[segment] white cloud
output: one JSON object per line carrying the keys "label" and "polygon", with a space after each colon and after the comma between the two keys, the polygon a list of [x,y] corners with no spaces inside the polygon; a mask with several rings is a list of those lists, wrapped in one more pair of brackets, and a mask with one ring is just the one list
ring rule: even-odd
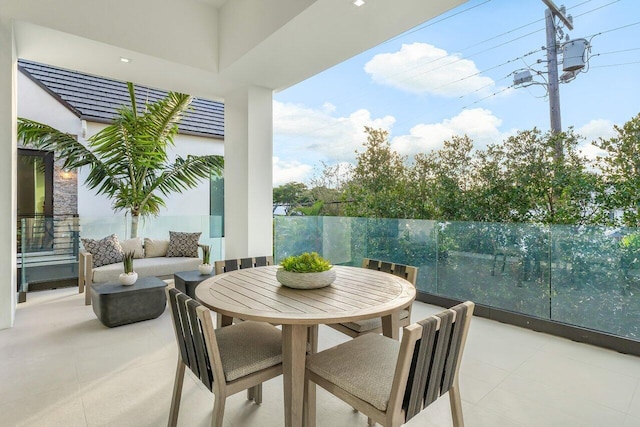
{"label": "white cloud", "polygon": [[616,135],[612,122],[605,119],[593,119],[581,127],[576,129],[576,133],[584,137],[585,137],[585,142],[578,147],[586,157],[592,160],[599,156],[603,156],[607,153],[592,144],[593,141],[599,141],[599,138],[608,139]]}
{"label": "white cloud", "polygon": [[315,109],[295,104],[274,101],[273,107],[274,121],[274,144],[280,158],[302,156],[309,157],[315,155],[317,161],[322,160],[330,162],[343,161],[353,161],[355,157],[355,150],[361,148],[366,139],[364,131],[365,126],[390,130],[396,119],[390,115],[379,118],[373,118],[368,110],[364,109],[357,110],[345,117],[335,116],[335,106],[326,103],[321,109]]}
{"label": "white cloud", "polygon": [[481,96],[492,92],[495,83],[491,78],[480,75],[476,75],[479,71],[473,61],[463,58],[458,54],[450,54],[446,51],[426,43],[415,43],[411,44],[403,44],[400,51],[375,55],[365,66],[365,70],[375,82],[410,92],[437,95],[448,97],[456,97],[477,91]]}
{"label": "white cloud", "polygon": [[474,142],[476,148],[484,148],[489,144],[502,142],[510,133],[503,133],[498,130],[503,121],[497,117],[489,110],[478,108],[463,111],[450,119],[446,119],[439,123],[429,124],[419,124],[410,129],[410,135],[404,135],[393,138],[391,142],[391,147],[401,154],[411,157],[417,153],[431,151],[442,147],[444,141],[455,135],[459,136],[468,135]]}
{"label": "white cloud", "polygon": [[273,157],[273,187],[294,181],[299,182],[304,182],[312,171],[313,170],[312,166],[294,160],[292,161],[282,161],[277,157]]}

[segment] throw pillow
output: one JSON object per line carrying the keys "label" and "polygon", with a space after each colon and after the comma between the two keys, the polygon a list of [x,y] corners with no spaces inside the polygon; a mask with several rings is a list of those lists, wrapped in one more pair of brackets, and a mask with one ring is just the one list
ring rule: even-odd
{"label": "throw pillow", "polygon": [[160,240],[148,238],[144,238],[144,249],[146,258],[161,257],[166,257],[167,251],[169,244],[169,240]]}
{"label": "throw pillow", "polygon": [[176,232],[170,231],[169,245],[166,257],[198,257],[198,243],[201,233],[201,232],[194,233]]}
{"label": "throw pillow", "polygon": [[139,237],[135,237],[137,238],[128,239],[121,242],[120,243],[123,253],[134,252],[134,258],[139,259],[145,256],[144,250],[142,244],[142,239]]}
{"label": "throw pillow", "polygon": [[85,249],[92,254],[93,259],[92,264],[94,268],[99,266],[111,264],[123,261],[123,252],[117,236],[113,234],[100,240],[98,240],[83,238],[81,240]]}

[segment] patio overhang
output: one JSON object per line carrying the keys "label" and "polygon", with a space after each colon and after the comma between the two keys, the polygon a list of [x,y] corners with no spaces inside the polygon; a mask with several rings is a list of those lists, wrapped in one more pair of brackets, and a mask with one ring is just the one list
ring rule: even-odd
{"label": "patio overhang", "polygon": [[225,102],[225,154],[227,170],[234,171],[225,178],[227,256],[252,256],[270,254],[272,246],[271,205],[272,145],[272,93],[287,88],[461,4],[467,0],[441,0],[426,2],[422,0],[368,1],[359,8],[350,0],[140,0],[111,0],[107,2],[68,0],[45,2],[34,0],[5,0],[0,11],[0,138],[4,142],[0,156],[3,160],[0,192],[5,202],[0,228],[0,270],[6,272],[0,288],[0,329],[12,326],[15,309],[15,204],[16,154],[15,122],[16,118],[15,75],[17,57],[119,80],[131,81],[160,89],[178,91]]}

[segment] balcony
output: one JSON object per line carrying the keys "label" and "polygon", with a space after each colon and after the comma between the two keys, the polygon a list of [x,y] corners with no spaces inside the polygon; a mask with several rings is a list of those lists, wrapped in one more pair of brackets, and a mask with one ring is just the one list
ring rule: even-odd
{"label": "balcony", "polygon": [[[473,299],[492,317],[494,312],[522,315],[520,323],[538,324],[544,322],[594,332],[637,348],[640,308],[634,264],[624,237],[633,235],[635,231],[545,226],[324,217],[284,217],[275,219],[274,257],[278,260],[287,255],[314,249],[336,264],[358,265],[363,257],[383,258],[420,267],[418,286],[420,298]],[[165,425],[168,415],[177,352],[169,312],[154,320],[111,329],[102,326],[74,287],[30,293],[27,303],[19,304],[14,328],[0,331],[0,410],[3,415],[1,425]],[[461,388],[466,426],[640,426],[640,361],[639,357],[475,316],[472,323],[461,371]],[[249,408],[243,393],[228,399],[225,421],[228,426],[282,426],[283,395],[281,378],[265,383],[263,405]],[[212,406],[211,394],[187,374],[179,425],[209,425]],[[366,418],[319,389],[318,394],[318,426],[366,426]],[[141,235],[158,236],[170,228],[183,230],[209,227],[212,218],[160,218],[141,227]],[[82,237],[102,237],[113,232],[126,237],[126,220],[109,223],[99,219],[80,219]],[[407,425],[452,426],[447,399],[442,399]],[[320,326],[320,349],[327,348],[348,339],[331,328]],[[416,320],[441,311],[440,307],[415,301],[412,318]],[[218,234],[218,251],[215,258],[224,257]]]}
{"label": "balcony", "polygon": [[[89,426],[102,425],[157,426],[167,423],[177,351],[169,312],[156,319],[111,329],[102,326],[73,287],[32,293],[27,302],[18,306],[14,328],[0,331],[0,399],[1,425],[14,426],[48,425],[55,426]],[[480,318],[473,318],[461,372],[461,385],[464,415],[467,426],[640,426],[640,358]],[[274,427],[282,425],[283,397],[281,377],[265,383],[263,405],[250,407],[243,393],[227,399],[225,425],[239,427]],[[188,374],[185,383],[179,426],[209,426],[212,407],[212,394]],[[320,389],[318,395],[318,426],[348,427],[366,425],[366,418]],[[408,424],[418,426],[452,426],[447,399],[441,399]],[[327,348],[348,338],[323,325],[320,329],[320,349]],[[415,320],[440,311],[439,307],[416,302],[413,309]]]}

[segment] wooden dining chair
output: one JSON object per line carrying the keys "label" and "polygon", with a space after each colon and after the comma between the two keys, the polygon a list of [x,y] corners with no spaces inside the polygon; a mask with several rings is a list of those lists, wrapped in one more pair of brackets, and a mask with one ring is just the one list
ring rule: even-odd
{"label": "wooden dining chair", "polygon": [[378,334],[368,334],[307,357],[305,385],[305,411],[308,427],[315,426],[315,404],[315,393],[313,384],[319,385],[369,417],[369,425],[379,423],[386,427],[395,427],[404,424],[448,391],[454,427],[464,426],[459,386],[459,368],[474,307],[472,302],[468,301],[404,328],[401,343]]}
{"label": "wooden dining chair", "polygon": [[216,275],[221,274],[225,272],[238,270],[239,269],[259,267],[264,266],[273,265],[274,261],[272,256],[261,256],[259,257],[252,257],[237,259],[229,259],[225,260],[215,261],[214,266]]}
{"label": "wooden dining chair", "polygon": [[[411,266],[364,258],[361,267],[386,272],[401,277],[412,283],[415,287],[419,268]],[[382,322],[380,317],[371,319],[326,325],[354,338],[366,334],[371,333],[382,334]],[[399,326],[402,327],[409,325],[411,321],[411,304],[402,309],[399,314]]]}
{"label": "wooden dining chair", "polygon": [[220,329],[214,330],[210,311],[192,298],[174,288],[166,290],[179,352],[168,425],[176,427],[180,404],[185,371],[187,366],[215,396],[211,426],[216,427],[222,426],[226,397],[247,389],[249,399],[260,405],[262,401],[262,383],[270,379],[282,374],[282,335],[280,330],[266,323],[248,321]]}

